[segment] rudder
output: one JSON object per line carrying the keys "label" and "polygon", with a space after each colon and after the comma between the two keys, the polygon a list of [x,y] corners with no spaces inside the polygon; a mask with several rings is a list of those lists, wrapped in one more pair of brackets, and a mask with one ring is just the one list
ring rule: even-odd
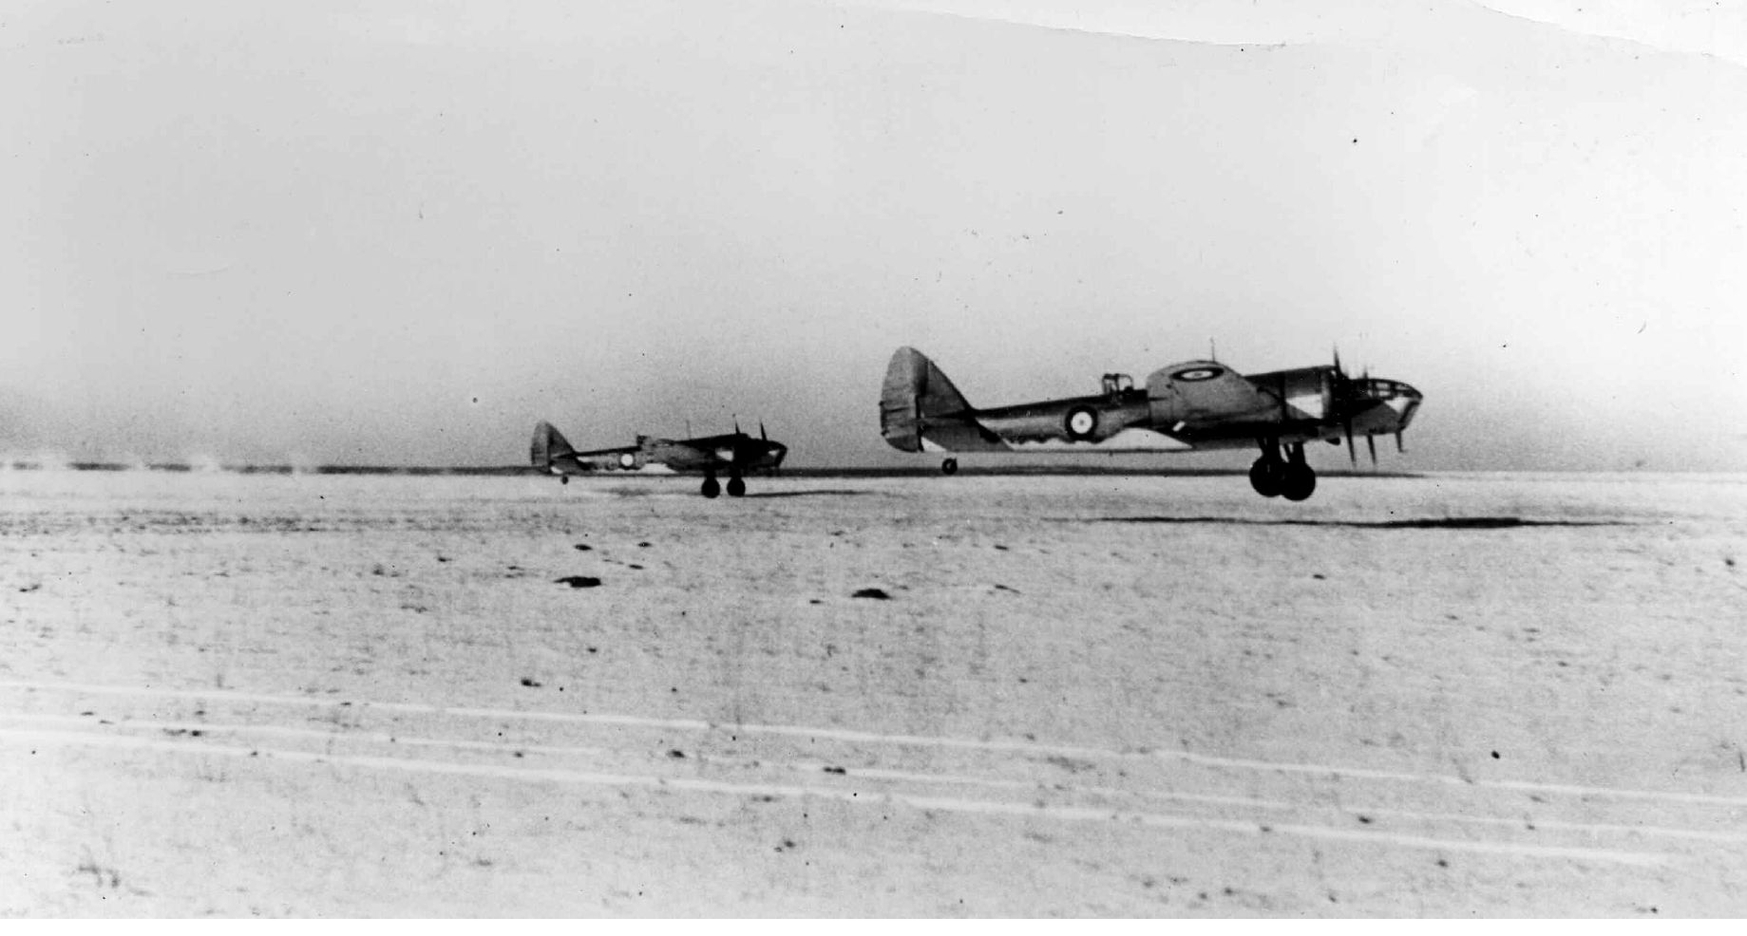
{"label": "rudder", "polygon": [[550,470],[552,457],[573,454],[574,450],[563,436],[549,422],[541,421],[536,424],[531,444],[530,456],[533,466],[542,470]]}
{"label": "rudder", "polygon": [[918,452],[924,450],[923,433],[925,428],[975,428],[980,435],[983,431],[976,421],[974,408],[937,365],[916,349],[907,346],[898,348],[890,362],[882,388],[880,407],[881,432],[888,444],[901,451]]}

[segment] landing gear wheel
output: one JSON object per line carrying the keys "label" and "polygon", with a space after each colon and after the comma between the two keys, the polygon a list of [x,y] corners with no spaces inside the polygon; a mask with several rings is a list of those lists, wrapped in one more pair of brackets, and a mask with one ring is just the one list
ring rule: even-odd
{"label": "landing gear wheel", "polygon": [[706,498],[714,498],[718,496],[720,492],[720,486],[717,480],[714,476],[707,476],[702,484],[701,491],[702,496]]}
{"label": "landing gear wheel", "polygon": [[1277,457],[1263,456],[1253,463],[1249,473],[1251,484],[1255,491],[1262,496],[1272,498],[1282,494],[1288,465]]}
{"label": "landing gear wheel", "polygon": [[744,496],[746,491],[746,487],[743,479],[739,477],[731,477],[726,486],[726,491],[729,496],[738,498]]}
{"label": "landing gear wheel", "polygon": [[1286,464],[1286,470],[1279,492],[1286,500],[1296,502],[1305,500],[1314,492],[1316,485],[1316,474],[1307,464],[1300,461]]}
{"label": "landing gear wheel", "polygon": [[1064,420],[1064,429],[1070,438],[1077,441],[1090,439],[1098,428],[1099,419],[1097,410],[1089,406],[1078,406],[1069,410]]}
{"label": "landing gear wheel", "polygon": [[941,467],[943,474],[947,475],[951,475],[956,473],[959,467],[958,460],[954,458],[948,458],[943,460]]}

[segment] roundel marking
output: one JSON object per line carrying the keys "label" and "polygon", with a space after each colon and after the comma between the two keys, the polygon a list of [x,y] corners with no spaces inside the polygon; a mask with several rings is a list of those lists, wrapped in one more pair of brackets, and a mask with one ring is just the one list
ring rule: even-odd
{"label": "roundel marking", "polygon": [[628,470],[635,467],[636,459],[634,454],[630,453],[621,453],[618,460],[621,467]]}
{"label": "roundel marking", "polygon": [[1090,407],[1081,406],[1070,410],[1065,421],[1065,429],[1070,437],[1076,439],[1084,439],[1090,437],[1098,427],[1098,416],[1095,410]]}
{"label": "roundel marking", "polygon": [[1182,370],[1172,374],[1172,379],[1187,382],[1196,382],[1214,379],[1225,374],[1225,369],[1218,367],[1196,367]]}

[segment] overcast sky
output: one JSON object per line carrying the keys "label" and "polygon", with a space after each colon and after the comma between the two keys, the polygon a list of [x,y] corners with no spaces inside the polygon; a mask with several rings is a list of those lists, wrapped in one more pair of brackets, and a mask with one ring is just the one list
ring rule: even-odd
{"label": "overcast sky", "polygon": [[[1747,15],[1699,4],[1635,2],[1180,2],[530,2],[52,3],[0,5],[0,454],[110,460],[489,465],[523,462],[533,422],[546,418],[587,447],[764,421],[798,466],[908,464],[878,438],[877,390],[893,348],[919,346],[980,406],[1091,392],[1104,371],[1146,372],[1208,351],[1245,372],[1324,363],[1337,344],[1346,364],[1412,383],[1427,395],[1402,459],[1385,446],[1388,468],[1747,470]],[[1188,467],[1248,462],[1234,453],[1126,460]],[[1318,449],[1312,464],[1342,465],[1344,452]]]}

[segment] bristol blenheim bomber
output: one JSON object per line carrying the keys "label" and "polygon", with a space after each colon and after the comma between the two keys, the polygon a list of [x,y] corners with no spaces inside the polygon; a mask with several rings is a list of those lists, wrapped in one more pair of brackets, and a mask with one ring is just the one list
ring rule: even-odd
{"label": "bristol blenheim bomber", "polygon": [[734,433],[677,440],[637,436],[636,445],[579,452],[550,424],[541,420],[535,428],[531,446],[531,463],[540,471],[557,475],[567,484],[569,475],[602,470],[638,470],[648,464],[661,464],[677,471],[702,471],[704,476],[701,492],[706,499],[718,496],[722,489],[716,477],[718,472],[728,474],[727,492],[732,498],[745,495],[744,474],[757,470],[776,471],[786,456],[787,446],[767,439],[762,422],[758,439],[745,434],[736,425]]}
{"label": "bristol blenheim bomber", "polygon": [[[1302,501],[1314,492],[1317,477],[1305,460],[1305,443],[1321,440],[1338,445],[1343,437],[1355,464],[1354,436],[1364,435],[1374,463],[1376,434],[1394,434],[1398,445],[1423,397],[1413,387],[1397,381],[1347,375],[1338,363],[1258,374],[1242,375],[1216,360],[1193,360],[1158,369],[1140,389],[1127,374],[1105,374],[1098,395],[980,409],[972,406],[935,364],[914,348],[902,347],[894,354],[885,377],[880,404],[881,433],[891,446],[908,452],[1132,453],[1256,447],[1261,450],[1249,473],[1253,488],[1263,496]],[[956,459],[946,458],[941,468],[949,475],[958,469]]]}

